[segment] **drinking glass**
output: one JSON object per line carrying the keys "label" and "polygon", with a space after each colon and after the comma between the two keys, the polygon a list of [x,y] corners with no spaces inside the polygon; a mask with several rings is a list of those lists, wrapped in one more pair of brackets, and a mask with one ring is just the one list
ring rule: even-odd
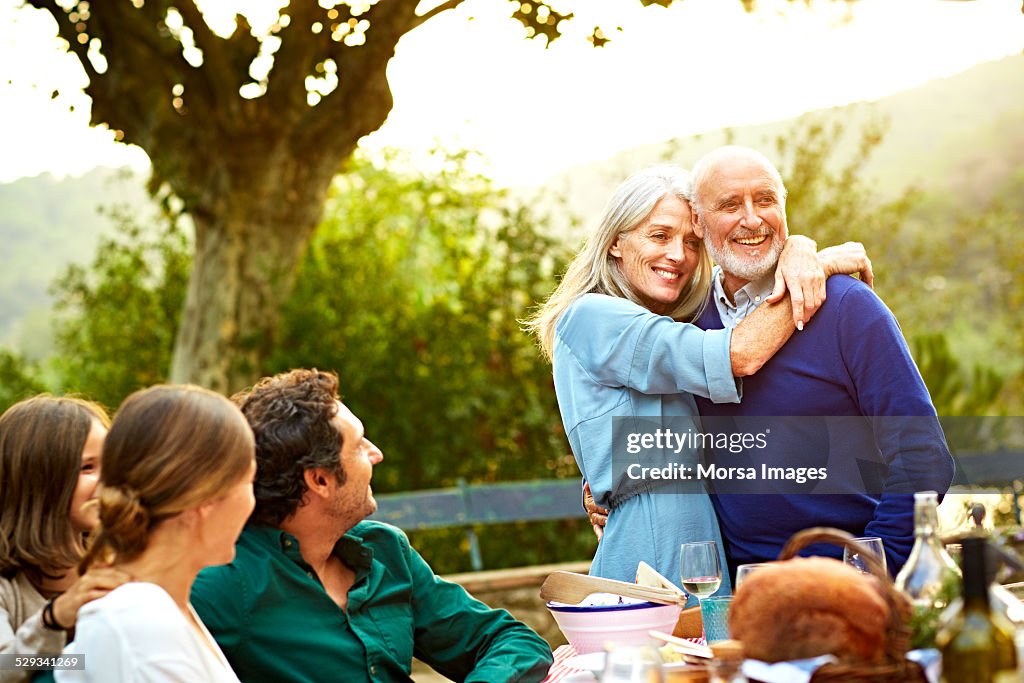
{"label": "drinking glass", "polygon": [[606,654],[604,669],[600,679],[601,683],[663,683],[662,660],[654,646],[626,646],[614,648]]}
{"label": "drinking glass", "polygon": [[[883,570],[887,571],[886,562],[882,539],[878,537],[862,537],[852,539],[871,552],[880,563]],[[849,546],[844,547],[844,563],[854,567],[862,573],[870,573],[867,564],[860,555]]]}
{"label": "drinking glass", "polygon": [[735,581],[734,590],[737,590],[743,581],[752,573],[758,569],[767,565],[767,563],[751,563],[747,564],[742,564],[737,567],[736,579]]}
{"label": "drinking glass", "polygon": [[708,645],[730,639],[730,634],[728,626],[728,614],[734,596],[710,596],[701,600],[701,613],[704,637]]}
{"label": "drinking glass", "polygon": [[699,542],[682,544],[680,551],[680,570],[682,586],[687,593],[695,596],[700,600],[711,595],[717,591],[721,584],[722,574],[716,541]]}

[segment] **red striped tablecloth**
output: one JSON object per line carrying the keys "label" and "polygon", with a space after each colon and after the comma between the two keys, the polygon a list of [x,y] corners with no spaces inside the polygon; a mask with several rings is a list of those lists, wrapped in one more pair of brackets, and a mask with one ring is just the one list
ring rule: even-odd
{"label": "red striped tablecloth", "polygon": [[547,676],[542,683],[555,683],[563,679],[570,674],[582,672],[583,670],[568,666],[564,662],[577,654],[571,645],[566,644],[559,647],[554,650],[553,655],[554,660]]}
{"label": "red striped tablecloth", "polygon": [[[578,680],[581,683],[585,680],[598,680],[591,675],[588,679],[585,675],[588,671],[567,665],[566,662],[577,654],[574,648],[567,644],[556,648],[553,652],[553,663],[547,676],[541,683],[559,683],[572,675],[574,681]],[[688,639],[695,644],[706,645],[704,638]]]}

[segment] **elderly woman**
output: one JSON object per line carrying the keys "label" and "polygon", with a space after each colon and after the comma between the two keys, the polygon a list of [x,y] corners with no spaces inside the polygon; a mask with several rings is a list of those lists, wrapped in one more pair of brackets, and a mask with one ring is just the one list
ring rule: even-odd
{"label": "elderly woman", "polygon": [[[590,572],[596,576],[633,581],[641,559],[676,581],[679,576],[679,549],[682,542],[713,540],[723,549],[714,509],[701,481],[639,477],[635,462],[651,468],[696,467],[701,451],[694,447],[643,448],[642,457],[627,451],[628,436],[670,426],[674,431],[699,430],[694,393],[719,403],[741,400],[740,377],[756,372],[821,305],[826,277],[837,272],[870,271],[859,244],[816,254],[813,241],[797,236],[789,238],[782,254],[775,293],[734,330],[702,331],[690,323],[707,302],[711,286],[711,260],[691,227],[690,184],[688,172],[670,165],[640,171],[623,182],[615,192],[596,231],[568,267],[564,279],[529,324],[553,365],[555,386],[564,427],[578,465],[598,504],[611,510]],[[794,305],[783,303],[787,285]]]}

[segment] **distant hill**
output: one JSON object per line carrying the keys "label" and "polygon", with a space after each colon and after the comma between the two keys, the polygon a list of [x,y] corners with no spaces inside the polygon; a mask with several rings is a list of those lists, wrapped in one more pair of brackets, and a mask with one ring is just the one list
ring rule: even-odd
{"label": "distant hill", "polygon": [[100,210],[124,203],[138,210],[139,215],[153,207],[144,189],[145,179],[128,171],[99,168],[77,178],[57,179],[48,174],[0,185],[0,243],[3,247],[0,257],[0,345],[16,345],[30,352],[38,344],[45,344],[49,334],[47,319],[51,301],[47,291],[52,281],[70,263],[86,263],[93,258],[100,235],[111,228],[111,219]]}
{"label": "distant hill", "polygon": [[[841,120],[853,131],[875,116],[889,121],[888,132],[864,171],[875,180],[881,192],[895,194],[912,184],[934,191],[956,191],[965,205],[990,197],[1004,180],[1024,166],[1024,54],[979,65],[959,74],[870,103],[862,103],[811,113],[820,120]],[[598,162],[572,168],[552,179],[547,185],[563,194],[569,207],[589,225],[596,220],[616,184],[634,170],[653,163],[670,162],[689,167],[704,153],[727,142],[758,147],[770,155],[775,137],[791,129],[796,119],[713,132],[635,148]],[[843,139],[838,146],[839,156],[852,151],[853,139]]]}

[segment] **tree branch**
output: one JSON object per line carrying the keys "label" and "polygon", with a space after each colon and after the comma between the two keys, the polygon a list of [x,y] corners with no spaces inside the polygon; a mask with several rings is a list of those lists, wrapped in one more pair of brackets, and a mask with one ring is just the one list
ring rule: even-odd
{"label": "tree branch", "polygon": [[332,131],[340,129],[359,131],[359,137],[375,130],[385,121],[393,102],[386,75],[386,69],[400,38],[410,30],[417,18],[414,12],[419,0],[393,0],[389,3],[379,3],[363,16],[370,24],[364,45],[352,47],[339,45],[332,56],[338,65],[339,86],[305,114],[301,128],[303,133],[301,145],[345,145]]}
{"label": "tree branch", "polygon": [[235,14],[235,29],[226,41],[230,48],[226,54],[230,60],[230,66],[235,74],[239,76],[236,82],[240,86],[248,77],[251,63],[261,49],[261,42],[252,35],[252,28],[244,14]]}
{"label": "tree branch", "polygon": [[330,40],[328,31],[323,29],[318,36],[311,33],[311,24],[322,17],[326,21],[323,9],[313,2],[290,3],[285,11],[289,14],[290,23],[278,33],[281,43],[274,56],[274,62],[268,77],[267,90],[264,99],[276,113],[292,122],[306,107],[305,77],[309,74],[317,53],[327,51]]}
{"label": "tree branch", "polygon": [[426,13],[417,16],[410,31],[425,23],[433,17],[446,11],[454,9],[463,3],[466,0],[447,0]]}
{"label": "tree branch", "polygon": [[58,35],[68,43],[68,50],[77,57],[88,77],[90,82],[94,82],[99,75],[88,58],[88,44],[78,43],[78,33],[74,26],[68,19],[67,12],[53,0],[26,0],[27,4],[35,8],[46,12],[51,15],[57,25]]}
{"label": "tree branch", "polygon": [[179,0],[176,6],[188,26],[192,29],[196,45],[203,53],[204,88],[205,94],[210,104],[210,110],[215,111],[222,99],[220,93],[226,84],[235,83],[237,80],[225,51],[225,42],[211,31],[205,19],[192,0]]}

